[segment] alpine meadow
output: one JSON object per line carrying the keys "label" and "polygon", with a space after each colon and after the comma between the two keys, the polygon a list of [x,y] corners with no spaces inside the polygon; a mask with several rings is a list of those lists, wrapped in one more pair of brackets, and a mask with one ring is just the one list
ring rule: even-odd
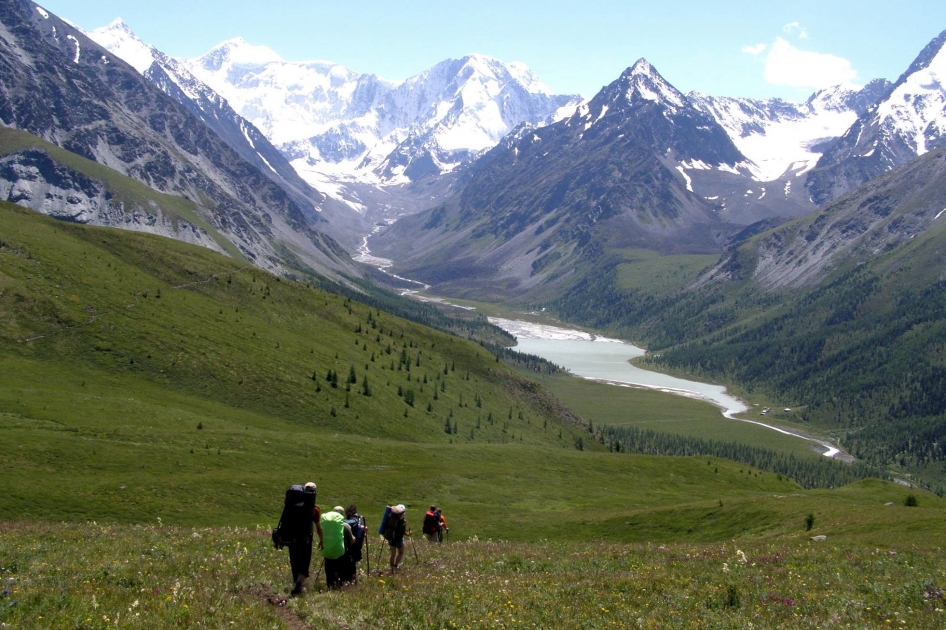
{"label": "alpine meadow", "polygon": [[[593,95],[555,94],[527,66],[476,53],[444,61],[397,82],[327,61],[292,61],[238,36],[197,57],[176,56],[142,40],[122,19],[85,31],[88,5],[61,16],[28,0],[0,0],[0,630],[139,628],[427,629],[548,628],[944,628],[946,620],[946,31],[924,43],[900,76],[821,86],[801,102],[683,92],[642,57]],[[580,376],[605,346],[627,372]],[[805,30],[788,24],[768,55],[805,43]]]}

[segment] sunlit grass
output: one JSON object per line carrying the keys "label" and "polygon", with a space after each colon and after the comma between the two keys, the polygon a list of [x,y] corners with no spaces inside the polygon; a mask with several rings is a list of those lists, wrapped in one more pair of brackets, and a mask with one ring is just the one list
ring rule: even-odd
{"label": "sunlit grass", "polygon": [[[272,549],[266,530],[231,528],[172,528],[159,525],[115,527],[92,524],[0,526],[0,622],[11,628],[199,627],[424,628],[842,628],[855,627],[942,628],[946,620],[946,558],[941,547],[908,544],[880,547],[809,540],[801,536],[775,541],[746,541],[711,544],[517,543],[472,540],[438,546],[419,542],[409,546],[402,571],[396,575],[375,572],[346,590],[330,592],[315,577],[319,564],[315,559],[306,595],[285,601],[290,584],[286,552]],[[377,568],[377,543],[372,539],[370,562]]]}

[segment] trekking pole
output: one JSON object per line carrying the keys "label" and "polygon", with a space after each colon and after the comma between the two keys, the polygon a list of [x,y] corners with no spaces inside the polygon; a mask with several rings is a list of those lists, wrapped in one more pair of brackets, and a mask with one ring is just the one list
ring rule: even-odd
{"label": "trekking pole", "polygon": [[414,552],[415,557],[415,561],[419,564],[419,559],[414,541],[412,534],[411,536],[409,536],[411,543],[412,548]]}
{"label": "trekking pole", "polygon": [[322,571],[324,567],[325,560],[323,558],[318,571],[313,582],[313,587],[317,584]]}
{"label": "trekking pole", "polygon": [[364,537],[365,547],[366,551],[365,556],[367,566],[366,573],[366,577],[370,577],[370,546],[369,541],[370,537],[369,532],[366,521],[363,519],[365,530]]}

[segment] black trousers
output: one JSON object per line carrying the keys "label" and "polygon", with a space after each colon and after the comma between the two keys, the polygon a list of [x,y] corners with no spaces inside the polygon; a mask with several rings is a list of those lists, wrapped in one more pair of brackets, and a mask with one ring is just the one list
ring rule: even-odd
{"label": "black trousers", "polygon": [[293,543],[286,545],[289,551],[290,564],[293,576],[293,581],[297,582],[300,577],[308,577],[311,562],[312,552],[312,539],[305,542]]}
{"label": "black trousers", "polygon": [[346,554],[336,559],[325,559],[324,564],[327,586],[331,589],[341,587],[343,583],[352,581],[352,565],[350,557]]}

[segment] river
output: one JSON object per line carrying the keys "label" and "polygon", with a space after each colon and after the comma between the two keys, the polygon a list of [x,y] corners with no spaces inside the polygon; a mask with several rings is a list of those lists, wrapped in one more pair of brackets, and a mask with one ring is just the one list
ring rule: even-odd
{"label": "river", "polygon": [[726,387],[683,379],[637,367],[629,360],[645,355],[645,350],[619,340],[606,338],[582,331],[501,318],[489,318],[490,322],[516,337],[518,351],[541,357],[566,369],[577,376],[615,385],[643,387],[707,401],[719,407],[726,418],[759,425],[778,432],[811,442],[823,448],[825,457],[836,457],[841,451],[828,442],[797,432],[757,421],[739,418],[735,415],[748,411],[748,406],[742,401],[727,394]]}

